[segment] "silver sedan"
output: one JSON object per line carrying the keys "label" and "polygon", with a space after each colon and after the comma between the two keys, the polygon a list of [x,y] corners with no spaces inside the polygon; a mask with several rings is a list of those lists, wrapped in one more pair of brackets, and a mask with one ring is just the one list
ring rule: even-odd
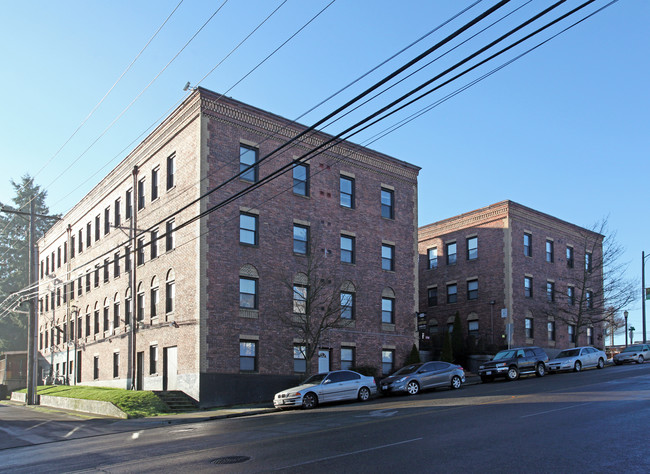
{"label": "silver sedan", "polygon": [[315,407],[320,403],[345,400],[355,400],[366,401],[378,391],[373,377],[365,376],[351,370],[338,370],[314,375],[305,380],[301,385],[293,387],[275,394],[273,402],[276,408],[282,408],[301,407],[305,409],[310,409]]}
{"label": "silver sedan", "polygon": [[551,372],[567,370],[572,370],[579,373],[583,368],[596,367],[601,370],[604,366],[607,358],[606,354],[602,351],[590,346],[567,349],[563,350],[553,359],[548,362],[548,367]]}
{"label": "silver sedan", "polygon": [[618,354],[614,355],[613,359],[615,364],[619,365],[626,362],[635,362],[641,364],[646,360],[650,359],[650,345],[646,344],[636,344],[627,347],[622,351]]}
{"label": "silver sedan", "polygon": [[453,389],[459,389],[465,381],[464,369],[460,366],[440,361],[434,361],[432,362],[412,364],[402,368],[388,377],[380,381],[380,388],[383,393],[389,393],[404,392],[411,395],[415,395],[422,389],[438,387],[449,387]]}

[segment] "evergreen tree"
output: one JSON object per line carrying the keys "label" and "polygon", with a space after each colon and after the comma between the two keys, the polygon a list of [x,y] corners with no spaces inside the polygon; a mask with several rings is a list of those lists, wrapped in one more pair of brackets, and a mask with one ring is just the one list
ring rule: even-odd
{"label": "evergreen tree", "polygon": [[465,351],[463,334],[463,330],[460,317],[458,311],[457,311],[454,318],[453,329],[451,340],[451,344],[453,356],[454,361],[459,363],[462,362],[465,357]]}
{"label": "evergreen tree", "polygon": [[[29,217],[0,211],[0,352],[27,349],[27,331],[28,315],[23,312],[7,312],[7,298],[10,294],[25,289],[29,284],[28,278],[29,234]],[[49,215],[49,210],[45,203],[47,193],[41,190],[40,186],[35,185],[31,176],[25,174],[19,183],[9,180],[15,192],[12,205],[0,202],[0,208],[30,213],[30,201],[34,198],[35,214]],[[34,238],[35,243],[51,226],[54,220],[36,218],[35,222],[36,234]],[[24,311],[28,309],[27,305],[21,305],[17,310]]]}
{"label": "evergreen tree", "polygon": [[408,365],[421,362],[419,351],[416,346],[417,345],[413,344],[412,348],[407,358],[406,357],[405,365]]}
{"label": "evergreen tree", "polygon": [[454,358],[453,355],[451,339],[451,334],[447,333],[443,334],[443,343],[441,355],[441,360],[452,363]]}

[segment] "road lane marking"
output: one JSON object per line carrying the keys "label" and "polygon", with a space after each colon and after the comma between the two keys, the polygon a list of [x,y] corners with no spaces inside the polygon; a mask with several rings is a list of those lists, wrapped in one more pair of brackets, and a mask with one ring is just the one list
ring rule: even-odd
{"label": "road lane marking", "polygon": [[306,465],[330,460],[363,453],[385,448],[396,446],[409,443],[416,441],[422,440],[424,438],[421,437],[413,439],[398,442],[374,447],[331,456],[315,459],[275,469],[276,471],[288,469]]}
{"label": "road lane marking", "polygon": [[67,433],[64,437],[67,438],[73,434],[81,428],[82,427],[78,426],[76,427]]}
{"label": "road lane marking", "polygon": [[581,406],[589,405],[593,403],[594,402],[588,402],[586,403],[578,404],[556,409],[544,411],[526,415],[521,416],[520,418],[524,418],[541,415],[564,410],[570,409]]}

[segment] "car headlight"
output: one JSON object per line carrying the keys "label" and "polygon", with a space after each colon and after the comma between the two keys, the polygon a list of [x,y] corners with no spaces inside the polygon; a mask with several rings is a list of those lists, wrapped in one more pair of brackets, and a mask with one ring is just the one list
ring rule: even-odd
{"label": "car headlight", "polygon": [[482,365],[478,368],[481,370],[485,368],[484,365]]}
{"label": "car headlight", "polygon": [[399,383],[404,382],[407,378],[408,377],[402,377],[398,379],[394,382]]}
{"label": "car headlight", "polygon": [[498,363],[497,362],[496,367],[504,367],[508,364],[504,363]]}

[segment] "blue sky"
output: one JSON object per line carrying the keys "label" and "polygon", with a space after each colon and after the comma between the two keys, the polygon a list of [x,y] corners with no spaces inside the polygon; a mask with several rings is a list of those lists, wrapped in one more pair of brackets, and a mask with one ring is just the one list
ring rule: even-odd
{"label": "blue sky", "polygon": [[[0,75],[0,132],[2,172],[0,200],[7,203],[14,194],[8,180],[30,172],[47,191],[51,211],[64,213],[79,200],[143,138],[142,134],[188,93],[181,90],[187,81],[195,85],[280,4],[280,9],[200,85],[292,120],[474,2],[465,0],[441,1],[337,0],[306,28],[234,88],[229,89],[332,0],[230,0],[114,125],[109,125],[149,83],[220,6],[224,1],[184,0],[172,17],[89,120],[57,155],[58,151],[181,0],[88,2],[71,0],[64,2],[7,2],[3,7],[0,47],[4,73]],[[587,228],[605,216],[626,251],[630,278],[636,279],[641,294],[641,250],[650,252],[647,198],[649,122],[644,113],[650,109],[647,54],[650,1],[621,0],[391,134],[371,143],[369,147],[423,167],[420,176],[420,226],[506,199],[510,199]],[[514,0],[491,19],[522,7],[493,27],[381,97],[395,98],[552,3],[547,1]],[[486,0],[322,107],[299,119],[307,126],[497,1]],[[418,103],[409,113],[442,97],[481,74],[474,74]],[[641,298],[630,310],[630,323],[641,333]],[[363,144],[384,125],[351,139]],[[522,47],[492,64],[494,68],[527,49]],[[325,131],[336,134],[347,121],[343,120]],[[571,0],[557,11],[565,12],[581,2]],[[608,3],[597,0],[587,13]],[[555,27],[539,38],[544,39],[560,30]],[[372,109],[367,106],[356,113],[358,118]]]}

